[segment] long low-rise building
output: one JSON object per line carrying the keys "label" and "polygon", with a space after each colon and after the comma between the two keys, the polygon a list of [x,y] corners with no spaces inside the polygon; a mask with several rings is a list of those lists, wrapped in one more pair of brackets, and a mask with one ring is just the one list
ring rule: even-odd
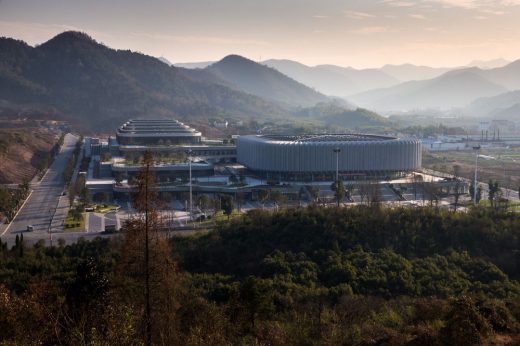
{"label": "long low-rise building", "polygon": [[237,161],[252,170],[269,178],[289,180],[324,180],[331,179],[338,168],[339,174],[355,176],[391,176],[402,175],[421,168],[422,155],[421,150],[421,141],[414,139],[402,139],[385,136],[358,134],[335,134],[333,135],[305,135],[293,136],[271,135],[256,135],[242,136],[238,139],[237,148]]}
{"label": "long low-rise building", "polygon": [[170,119],[147,119],[143,120],[137,119],[128,121],[118,128],[116,136],[117,140],[120,145],[142,145],[165,144],[169,145],[186,144],[195,144],[201,142],[202,134],[194,129],[176,120]]}
{"label": "long low-rise building", "polygon": [[[145,152],[151,152],[155,162],[153,168],[160,191],[181,194],[187,189],[190,175],[196,182],[196,192],[221,193],[240,192],[251,193],[259,185],[278,186],[287,190],[294,182],[298,189],[312,181],[334,181],[336,171],[348,181],[366,177],[385,178],[399,177],[421,168],[421,144],[419,140],[375,135],[355,134],[309,135],[247,135],[236,138],[236,145],[226,140],[208,140],[201,137],[199,132],[173,120],[130,120],[119,128],[116,137],[104,142],[94,139],[85,140],[85,153],[89,153],[92,158],[88,173],[87,185],[93,194],[106,195],[123,200],[131,189],[137,175],[142,169],[142,158]],[[229,169],[228,165],[237,161],[240,170]],[[261,183],[248,184],[248,177]],[[225,183],[215,181],[215,177],[224,179]]]}

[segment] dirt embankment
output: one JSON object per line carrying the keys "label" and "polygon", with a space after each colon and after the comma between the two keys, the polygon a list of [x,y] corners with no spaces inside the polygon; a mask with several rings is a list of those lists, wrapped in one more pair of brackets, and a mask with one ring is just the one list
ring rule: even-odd
{"label": "dirt embankment", "polygon": [[24,179],[30,180],[36,173],[41,164],[41,162],[57,140],[55,133],[45,128],[24,126],[21,124],[18,126],[11,127],[5,126],[0,126],[0,184],[22,183]]}

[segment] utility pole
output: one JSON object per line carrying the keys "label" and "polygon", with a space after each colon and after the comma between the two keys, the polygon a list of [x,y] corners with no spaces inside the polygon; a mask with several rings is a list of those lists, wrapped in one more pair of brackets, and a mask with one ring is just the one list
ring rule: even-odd
{"label": "utility pole", "polygon": [[145,187],[145,281],[146,293],[145,291],[146,299],[146,345],[151,345],[151,318],[150,295],[150,279],[149,256],[149,227],[148,212],[149,208],[148,201],[148,189],[150,169],[150,163],[148,159],[146,162]]}
{"label": "utility pole", "polygon": [[53,216],[51,215],[52,211],[52,209],[49,209],[50,220],[49,223],[48,229],[50,244],[51,248],[53,244],[52,243],[52,222]]}
{"label": "utility pole", "polygon": [[473,149],[474,149],[476,154],[475,163],[474,182],[474,193],[473,200],[475,206],[477,203],[477,179],[478,163],[479,150],[481,148],[479,144],[478,146],[474,146]]}

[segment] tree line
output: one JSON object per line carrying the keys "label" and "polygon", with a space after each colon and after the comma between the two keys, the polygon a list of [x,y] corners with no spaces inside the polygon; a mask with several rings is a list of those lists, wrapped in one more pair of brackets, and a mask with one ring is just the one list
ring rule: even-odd
{"label": "tree line", "polygon": [[162,230],[161,201],[158,197],[152,167],[145,156],[144,168],[135,180],[134,206],[137,212],[124,226],[122,235],[108,239],[81,240],[69,246],[60,240],[57,246],[47,247],[41,242],[29,247],[21,237],[11,249],[0,241],[0,341],[7,344],[161,345],[228,345],[247,344],[270,345],[364,345],[377,344],[400,345],[482,345],[497,342],[513,345],[520,343],[520,221],[514,214],[477,207],[466,213],[456,213],[429,208],[415,210],[374,206],[284,209],[274,213],[256,209],[225,223],[218,223],[215,231],[170,239]]}

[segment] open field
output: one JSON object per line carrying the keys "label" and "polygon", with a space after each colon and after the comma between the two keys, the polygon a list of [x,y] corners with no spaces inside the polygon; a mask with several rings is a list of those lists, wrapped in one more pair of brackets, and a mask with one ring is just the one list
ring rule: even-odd
{"label": "open field", "polygon": [[[520,185],[520,148],[488,149],[484,148],[480,150],[480,156],[478,162],[478,180],[486,182],[490,179],[497,180],[501,186],[516,190]],[[447,173],[454,174],[458,167],[459,172],[458,175],[465,178],[473,179],[475,166],[475,153],[471,151],[450,151],[446,152],[423,152],[423,167]]]}

